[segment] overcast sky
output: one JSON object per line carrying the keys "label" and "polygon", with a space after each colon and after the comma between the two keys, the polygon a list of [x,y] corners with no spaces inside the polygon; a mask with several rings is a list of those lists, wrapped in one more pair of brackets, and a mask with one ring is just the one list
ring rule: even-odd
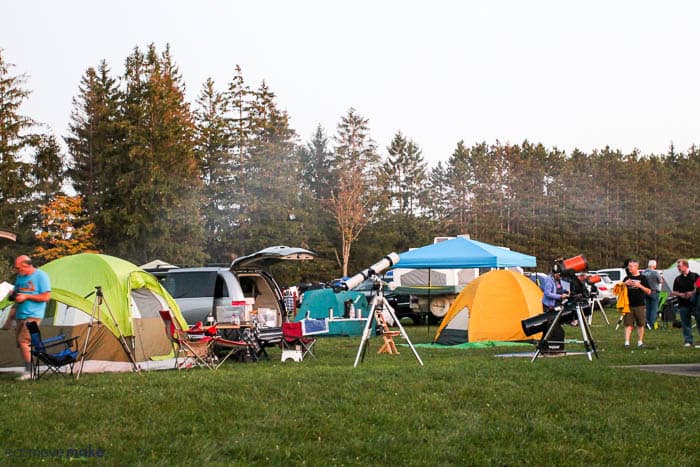
{"label": "overcast sky", "polygon": [[144,48],[153,41],[161,52],[167,42],[187,84],[188,101],[194,102],[204,80],[211,76],[222,90],[239,63],[248,84],[257,87],[263,78],[277,95],[278,105],[287,110],[302,141],[308,140],[318,123],[332,136],[342,115],[352,106],[369,121],[373,137],[383,152],[397,130],[417,142],[428,162],[446,161],[460,139],[468,145],[483,141],[520,143],[524,139],[569,151],[577,147],[585,151],[608,146],[628,152],[636,148],[643,153],[665,153],[672,141],[678,150],[686,150],[692,143],[700,143],[698,118],[700,106],[699,1],[504,1],[470,2],[426,0],[422,1],[301,1],[173,1],[67,1],[1,0],[0,44],[8,61],[17,65],[12,72],[29,74],[28,86],[33,92],[22,111],[49,126],[59,135],[66,135],[73,96],[86,69],[105,58],[115,73],[122,73],[124,60],[136,46]]}

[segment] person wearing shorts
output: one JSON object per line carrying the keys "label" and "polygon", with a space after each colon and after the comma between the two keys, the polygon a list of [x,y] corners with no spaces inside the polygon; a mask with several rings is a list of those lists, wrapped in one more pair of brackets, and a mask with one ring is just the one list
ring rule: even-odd
{"label": "person wearing shorts", "polygon": [[630,260],[627,267],[628,274],[623,281],[627,288],[630,309],[630,313],[624,315],[623,320],[625,328],[625,347],[630,347],[630,339],[633,328],[636,324],[638,337],[637,347],[643,347],[644,334],[646,323],[646,309],[645,298],[652,293],[647,277],[639,272],[639,262],[636,260]]}
{"label": "person wearing shorts", "polygon": [[32,321],[39,324],[44,317],[46,306],[50,298],[51,291],[49,278],[47,274],[33,266],[31,259],[25,255],[15,258],[15,268],[18,273],[12,295],[15,302],[14,313],[17,324],[16,331],[16,341],[25,365],[25,370],[19,379],[24,380],[31,379],[31,339],[25,323]]}

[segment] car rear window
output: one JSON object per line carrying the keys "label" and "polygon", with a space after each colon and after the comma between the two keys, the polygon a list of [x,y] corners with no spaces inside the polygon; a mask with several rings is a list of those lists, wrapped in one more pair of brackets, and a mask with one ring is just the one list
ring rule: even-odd
{"label": "car rear window", "polygon": [[201,271],[196,272],[171,273],[166,276],[162,283],[165,288],[175,299],[184,298],[214,297],[217,271]]}

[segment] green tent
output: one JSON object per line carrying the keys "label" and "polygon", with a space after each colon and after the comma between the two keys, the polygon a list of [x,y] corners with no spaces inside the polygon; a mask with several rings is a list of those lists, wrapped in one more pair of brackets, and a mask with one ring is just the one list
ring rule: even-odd
{"label": "green tent", "polygon": [[[42,335],[49,336],[61,333],[68,336],[80,335],[79,347],[82,351],[87,330],[92,315],[102,323],[93,327],[86,354],[88,359],[110,361],[127,361],[128,357],[118,338],[117,323],[137,362],[161,358],[170,354],[172,350],[159,311],[169,309],[184,328],[188,327],[175,301],[153,276],[131,263],[112,256],[97,254],[78,254],[61,258],[44,265],[40,269],[47,273],[51,282],[51,300],[47,308],[46,316],[41,325]],[[18,352],[14,347],[14,332],[0,332],[0,366],[11,366],[19,362]],[[97,286],[101,287],[104,299],[100,307],[95,306]],[[8,303],[0,304],[5,314],[9,312]]]}

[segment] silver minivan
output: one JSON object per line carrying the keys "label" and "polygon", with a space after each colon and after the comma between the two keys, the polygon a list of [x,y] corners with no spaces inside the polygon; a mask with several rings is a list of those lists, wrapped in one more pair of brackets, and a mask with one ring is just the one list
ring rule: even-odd
{"label": "silver minivan", "polygon": [[151,271],[177,302],[186,321],[191,325],[213,319],[221,323],[231,322],[236,317],[244,321],[252,313],[257,313],[257,322],[266,327],[277,327],[281,325],[285,310],[283,297],[279,285],[265,269],[276,262],[288,260],[296,261],[313,259],[315,254],[309,250],[284,246],[277,246],[264,249],[256,253],[235,259],[229,268],[215,267],[177,268]]}

